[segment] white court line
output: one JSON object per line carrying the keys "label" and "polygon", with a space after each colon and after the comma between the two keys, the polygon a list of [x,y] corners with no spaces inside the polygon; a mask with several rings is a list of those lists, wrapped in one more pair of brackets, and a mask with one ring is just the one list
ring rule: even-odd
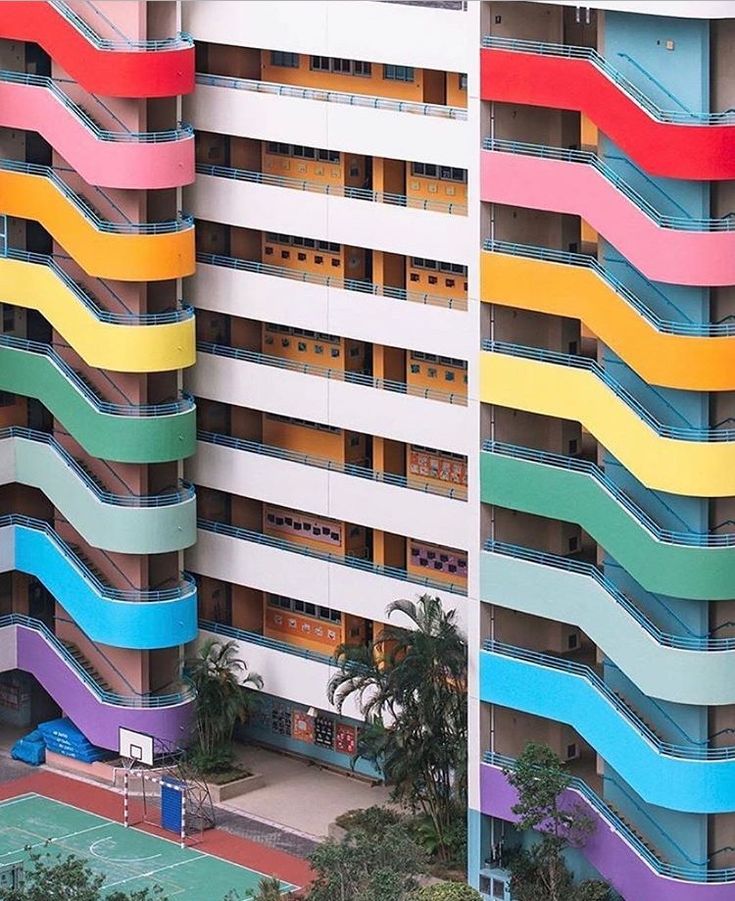
{"label": "white court line", "polygon": [[105,828],[110,823],[103,823],[57,837],[53,837],[19,848],[0,854],[0,858],[39,847],[51,844],[57,844],[69,839],[98,829]]}
{"label": "white court line", "polygon": [[29,793],[22,795],[18,796],[1,801],[0,802],[0,807],[10,806],[17,803],[37,798],[41,796],[36,793]]}
{"label": "white court line", "polygon": [[130,863],[132,864],[145,862],[162,856],[160,853],[151,855],[147,857],[137,858],[113,858],[98,854],[94,849],[100,844],[114,840],[112,835],[96,841],[89,846],[89,850],[92,855],[99,860],[111,863]]}
{"label": "white court line", "polygon": [[104,888],[108,889],[136,879],[147,878],[167,870],[198,861],[209,856],[201,852],[191,852],[199,855],[192,858],[152,870],[148,872],[131,876],[121,880],[111,883],[105,883]]}

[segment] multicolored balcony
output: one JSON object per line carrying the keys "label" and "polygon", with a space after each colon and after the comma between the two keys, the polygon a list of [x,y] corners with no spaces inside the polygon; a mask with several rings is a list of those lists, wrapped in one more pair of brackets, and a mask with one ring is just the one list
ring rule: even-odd
{"label": "multicolored balcony", "polygon": [[735,218],[703,219],[681,215],[673,216],[662,214],[597,155],[589,151],[573,150],[488,137],[484,142],[481,163],[481,195],[482,201],[579,216],[613,245],[631,263],[649,279],[670,284],[700,286],[721,286],[735,284]]}
{"label": "multicolored balcony", "polygon": [[[581,808],[594,824],[594,831],[585,844],[584,854],[587,860],[626,897],[644,899],[648,901],[729,901],[735,881],[735,868],[714,869],[709,861],[691,859],[687,865],[674,864],[648,840],[635,830],[604,800],[581,779],[574,778],[570,787],[562,796],[562,803],[570,808]],[[515,764],[512,758],[488,751],[480,765],[480,796],[482,813],[512,823],[519,819],[512,809],[519,797],[510,785],[504,772]],[[658,843],[671,846],[672,840],[652,822],[651,827]]]}
{"label": "multicolored balcony", "polygon": [[92,743],[103,748],[116,751],[119,747],[118,731],[121,726],[155,735],[161,744],[178,747],[185,744],[191,728],[194,710],[194,695],[186,683],[164,693],[123,693],[112,691],[102,683],[93,669],[38,620],[15,614],[0,617],[0,647],[4,664],[12,660],[13,667],[32,674],[82,731]]}
{"label": "multicolored balcony", "polygon": [[195,253],[193,220],[189,217],[157,222],[131,222],[121,217],[117,222],[104,219],[88,200],[70,188],[54,168],[7,159],[0,161],[0,214],[39,221],[89,275],[125,281],[152,281],[181,278],[193,274]]}
{"label": "multicolored balcony", "polygon": [[[579,320],[650,384],[692,391],[735,391],[735,325],[730,321],[710,323],[664,320],[593,256],[501,241],[486,241],[481,259],[481,297],[484,302]],[[658,290],[650,281],[646,287],[654,292]]]}
{"label": "multicolored balcony", "polygon": [[3,390],[40,400],[76,439],[90,455],[113,461],[149,463],[182,459],[194,453],[196,440],[196,415],[193,400],[185,395],[163,403],[139,405],[112,403],[100,397],[96,390],[49,345],[2,334],[0,338],[0,386]]}
{"label": "multicolored balcony", "polygon": [[37,43],[73,78],[91,92],[110,97],[142,98],[169,97],[190,93],[194,87],[194,45],[190,36],[182,34],[162,40],[136,40],[103,38],[77,13],[62,0],[49,0],[45,2],[9,0],[0,6],[0,36],[11,40]]}
{"label": "multicolored balcony", "polygon": [[[0,69],[0,124],[5,127],[37,132],[71,165],[87,184],[110,188],[139,189],[173,188],[191,183],[194,179],[194,141],[192,128],[186,124],[172,129],[140,132],[127,130],[103,103],[90,95],[85,102],[92,112],[82,106],[65,93],[57,81],[49,77]],[[104,127],[96,119],[112,120],[113,127]]]}
{"label": "multicolored balcony", "polygon": [[623,490],[596,464],[588,460],[499,442],[485,441],[480,456],[482,502],[551,519],[577,523],[648,591],[665,595],[705,601],[731,599],[735,580],[735,534],[727,532],[697,532],[664,528]]}
{"label": "multicolored balcony", "polygon": [[673,426],[661,422],[593,359],[504,342],[484,341],[481,357],[481,398],[483,402],[579,422],[632,473],[648,488],[671,493],[699,497],[728,497],[735,494],[735,429]]}
{"label": "multicolored balcony", "polygon": [[612,140],[651,174],[665,177],[705,181],[735,178],[735,113],[731,110],[720,113],[699,113],[686,109],[663,109],[618,71],[593,48],[507,38],[492,35],[484,37],[481,55],[481,98],[486,100],[579,111],[589,118]]}

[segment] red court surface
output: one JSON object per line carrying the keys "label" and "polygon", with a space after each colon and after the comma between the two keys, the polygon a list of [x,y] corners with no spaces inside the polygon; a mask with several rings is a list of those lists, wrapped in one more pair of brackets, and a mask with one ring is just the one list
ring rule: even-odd
{"label": "red court surface", "polygon": [[[42,771],[0,785],[0,800],[6,800],[27,793],[35,793],[85,810],[121,823],[123,815],[123,796],[107,789],[53,773]],[[310,867],[306,861],[286,853],[216,829],[206,831],[196,845],[198,851],[236,863],[257,871],[277,876],[281,881],[304,887],[311,881]],[[170,837],[168,833],[149,825],[135,826],[155,835]]]}

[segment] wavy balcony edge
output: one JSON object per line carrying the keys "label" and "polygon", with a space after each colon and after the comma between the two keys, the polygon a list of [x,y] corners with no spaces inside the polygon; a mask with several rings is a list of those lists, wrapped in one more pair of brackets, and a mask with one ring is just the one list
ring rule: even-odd
{"label": "wavy balcony edge", "polygon": [[93,744],[114,751],[119,748],[118,730],[121,726],[154,735],[160,745],[179,748],[186,745],[193,721],[195,703],[193,693],[185,690],[164,696],[148,695],[121,695],[104,690],[69,652],[58,638],[40,622],[24,616],[11,615],[0,617],[0,646],[4,650],[3,659],[13,658],[17,668],[32,674]]}
{"label": "wavy balcony edge", "polygon": [[[552,609],[555,620],[579,627],[627,676],[646,696],[674,703],[708,706],[735,704],[735,639],[696,633],[682,623],[678,632],[664,631],[636,604],[634,596],[623,593],[592,564],[497,541],[487,541],[480,558],[480,597],[484,602],[547,620]],[[653,598],[659,604],[654,607],[660,614],[659,606],[676,618],[663,601]]]}
{"label": "wavy balcony edge", "polygon": [[113,403],[100,399],[95,390],[49,345],[0,334],[0,386],[3,390],[38,399],[59,420],[91,456],[113,461],[149,463],[183,459],[195,453],[196,439],[196,415],[193,401],[188,395],[160,404],[129,405]]}
{"label": "wavy balcony edge", "polygon": [[480,362],[480,401],[487,403],[582,423],[598,441],[647,487],[660,491],[696,497],[726,497],[735,495],[735,430],[664,426],[592,360],[500,342],[485,342]]}
{"label": "wavy balcony edge", "polygon": [[651,174],[671,178],[707,181],[735,179],[735,121],[730,113],[701,114],[690,110],[673,111],[659,109],[648,96],[618,72],[593,49],[486,36],[481,54],[481,99],[560,109],[576,110],[586,115],[623,150]]}
{"label": "wavy balcony edge", "polygon": [[[62,90],[58,82],[49,77],[4,70],[0,70],[0,124],[13,129],[37,132],[71,165],[87,184],[108,188],[129,189],[159,189],[180,187],[192,183],[195,177],[193,131],[191,126],[181,125],[171,129],[151,132],[139,132],[102,128],[89,113]],[[103,102],[96,98],[95,109]]]}
{"label": "wavy balcony edge", "polygon": [[184,481],[156,494],[115,493],[106,489],[100,480],[78,461],[50,434],[22,427],[7,427],[0,430],[0,481],[27,485],[39,489],[89,545],[113,552],[151,554],[181,550],[194,544],[196,540],[196,499],[194,486]]}
{"label": "wavy balcony edge", "polygon": [[8,0],[0,6],[0,38],[37,43],[73,78],[91,92],[110,97],[140,98],[171,97],[190,93],[194,88],[194,49],[192,37],[183,34],[160,40],[131,40],[101,38],[86,21],[61,0],[46,2]]}
{"label": "wavy balcony edge", "polygon": [[[735,882],[735,869],[708,869],[706,865],[678,866],[660,858],[649,849],[631,829],[599,796],[580,779],[574,778],[570,787],[562,794],[562,803],[569,808],[581,805],[596,827],[580,853],[624,896],[641,901],[729,901]],[[519,819],[512,809],[518,797],[503,771],[515,765],[512,758],[487,752],[480,763],[480,804],[482,813],[513,823]]]}
{"label": "wavy balcony edge", "polygon": [[159,222],[110,221],[103,218],[87,199],[69,187],[52,167],[3,159],[0,163],[0,214],[37,221],[53,236],[89,275],[124,281],[155,281],[181,278],[193,274],[195,267],[194,234],[193,218],[186,216]]}
{"label": "wavy balcony edge", "polygon": [[[16,306],[37,310],[89,366],[116,372],[164,372],[191,367],[195,361],[195,329],[193,308],[180,305],[173,309],[156,313],[112,313],[102,307],[91,293],[72,279],[52,256],[8,248],[5,255],[0,255],[0,272],[6,300]],[[109,286],[104,286],[114,302],[120,300]]]}
{"label": "wavy balcony edge", "polygon": [[[735,328],[731,322],[705,323],[665,320],[658,316],[640,299],[592,256],[500,241],[485,241],[481,262],[482,301],[490,303],[580,320],[649,384],[694,391],[725,391],[735,389],[735,376],[730,362],[735,356]],[[662,292],[649,283],[653,291]]]}
{"label": "wavy balcony edge", "polygon": [[486,503],[580,525],[628,571],[645,590],[670,596],[709,601],[730,600],[735,582],[735,533],[701,532],[665,529],[607,476],[601,468],[591,461],[499,442],[485,441],[480,456],[481,500]]}
{"label": "wavy balcony edge", "polygon": [[689,740],[686,744],[670,742],[660,737],[589,667],[546,654],[491,640],[484,643],[479,662],[479,696],[482,701],[569,725],[593,747],[644,801],[665,809],[693,813],[730,813],[735,807],[735,746],[714,747]]}
{"label": "wavy balcony edge", "polygon": [[103,583],[87,566],[67,543],[44,521],[14,514],[0,517],[0,525],[6,545],[0,560],[3,571],[19,570],[38,579],[91,640],[115,647],[144,650],[182,645],[192,640],[197,634],[196,608],[197,604],[197,591],[194,579],[186,574],[174,587],[154,589],[117,589]]}
{"label": "wavy balcony edge", "polygon": [[579,216],[606,239],[648,279],[670,284],[700,286],[723,286],[735,284],[735,219],[702,220],[663,216],[593,154],[514,142],[496,140],[480,154],[481,199],[486,202]]}

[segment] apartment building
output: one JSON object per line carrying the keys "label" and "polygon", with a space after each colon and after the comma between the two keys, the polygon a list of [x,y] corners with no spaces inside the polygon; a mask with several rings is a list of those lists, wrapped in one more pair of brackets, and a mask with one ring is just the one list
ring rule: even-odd
{"label": "apartment building", "polygon": [[354,704],[337,715],[325,696],[336,646],[380,635],[391,600],[435,593],[466,629],[470,650],[470,879],[489,899],[509,901],[508,856],[535,839],[516,830],[506,770],[530,740],[547,743],[575,777],[565,802],[583,806],[596,830],[568,860],[579,877],[608,879],[627,901],[725,901],[735,892],[735,696],[729,679],[735,650],[734,412],[735,3],[728,0],[572,3],[477,0],[441,3],[156,1],[0,3],[0,282],[3,302],[0,341],[0,530],[0,709],[3,719],[25,725],[63,710],[95,745],[114,751],[120,724],[153,734],[162,746],[180,743],[192,719],[182,662],[198,635],[230,638],[266,685],[247,737],[334,767],[349,767],[362,721]]}

